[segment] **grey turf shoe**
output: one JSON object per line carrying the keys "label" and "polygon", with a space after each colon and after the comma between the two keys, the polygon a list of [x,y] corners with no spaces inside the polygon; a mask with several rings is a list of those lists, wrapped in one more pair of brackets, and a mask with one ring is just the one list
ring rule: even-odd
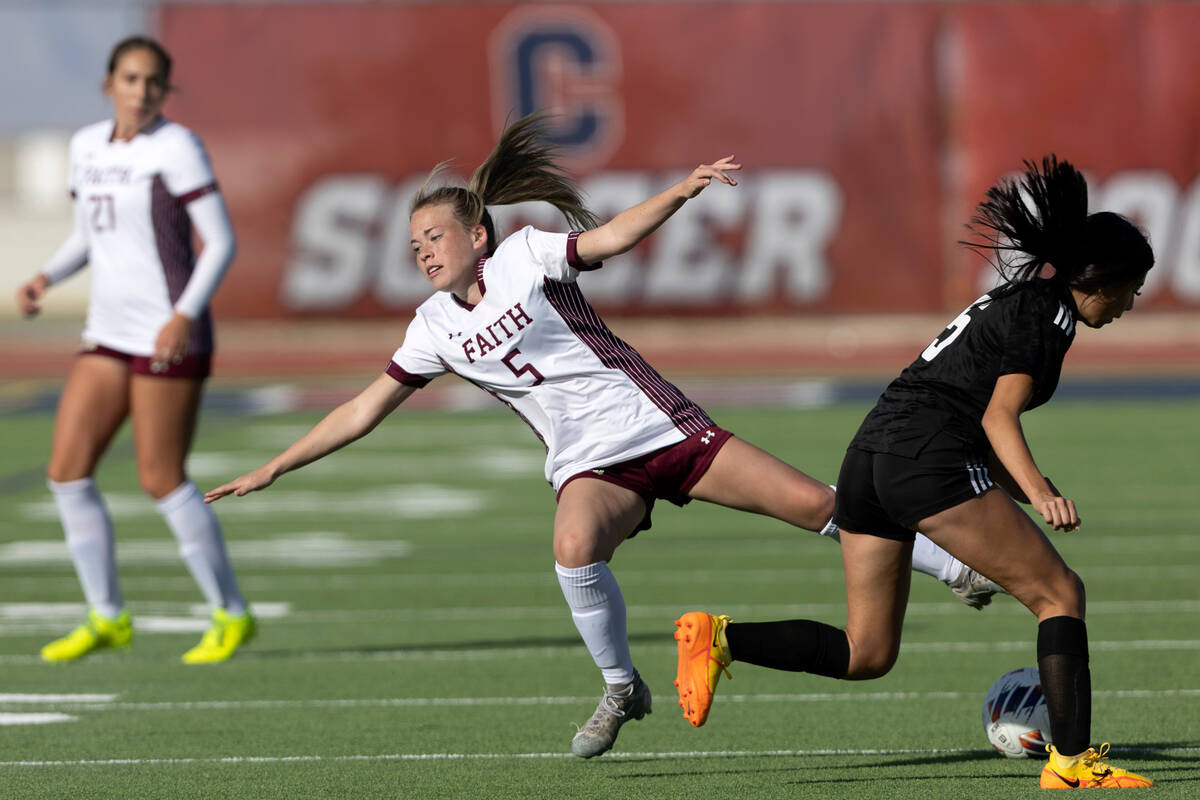
{"label": "grey turf shoe", "polygon": [[961,574],[949,586],[957,597],[965,604],[970,607],[978,610],[990,604],[993,595],[1000,593],[1006,593],[1002,587],[964,564]]}
{"label": "grey turf shoe", "polygon": [[574,755],[584,758],[599,756],[611,749],[621,726],[630,719],[639,720],[651,712],[651,691],[635,670],[633,681],[623,686],[606,686],[604,694],[593,715],[574,737],[571,748]]}

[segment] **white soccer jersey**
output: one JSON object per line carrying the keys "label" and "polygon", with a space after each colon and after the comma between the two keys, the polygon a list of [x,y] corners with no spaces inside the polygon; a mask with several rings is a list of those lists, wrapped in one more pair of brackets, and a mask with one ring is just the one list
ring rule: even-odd
{"label": "white soccer jersey", "polygon": [[[190,279],[194,263],[190,223],[186,210],[187,204],[217,189],[209,160],[199,139],[185,127],[161,118],[127,142],[112,140],[114,124],[111,120],[83,127],[70,142],[70,189],[75,200],[76,226],[85,233],[91,270],[90,301],[83,339],[138,356],[152,356],[156,336],[175,311],[173,306]],[[195,321],[187,351],[193,355],[212,352],[211,317],[206,309]]]}
{"label": "white soccer jersey", "polygon": [[587,303],[576,283],[579,270],[589,267],[579,263],[575,251],[576,234],[547,233],[528,226],[504,240],[491,258],[481,259],[476,271],[482,301],[470,307],[448,292],[439,292],[421,305],[387,371],[401,383],[419,387],[440,374],[453,371],[511,407],[529,424],[547,448],[546,477],[557,491],[567,478],[582,471],[622,462],[675,443],[714,424],[703,411],[651,368],[632,347],[614,335]]}

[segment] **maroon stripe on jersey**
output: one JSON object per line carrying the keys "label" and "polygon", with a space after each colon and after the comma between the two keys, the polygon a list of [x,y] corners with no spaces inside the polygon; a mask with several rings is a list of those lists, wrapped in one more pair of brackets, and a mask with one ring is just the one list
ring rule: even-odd
{"label": "maroon stripe on jersey", "polygon": [[[151,219],[160,262],[163,268],[170,302],[175,303],[182,294],[191,277],[194,266],[191,223],[181,199],[171,195],[160,175],[154,175],[151,187]],[[211,353],[213,348],[213,333],[210,312],[206,309],[194,322],[188,344],[188,351],[192,353]]]}
{"label": "maroon stripe on jersey", "polygon": [[181,205],[185,206],[197,199],[219,190],[217,185],[214,181],[213,183],[198,188],[179,196],[178,200]]}
{"label": "maroon stripe on jersey", "polygon": [[577,249],[577,240],[580,235],[580,231],[573,231],[568,234],[567,247],[567,261],[569,265],[579,271],[592,271],[603,267],[603,262],[597,262],[593,264],[587,264],[580,259]]}
{"label": "maroon stripe on jersey", "polygon": [[405,370],[393,361],[388,364],[385,373],[403,385],[419,388],[426,386],[431,380],[431,378],[410,373]]}
{"label": "maroon stripe on jersey", "polygon": [[705,412],[652,368],[633,347],[613,334],[587,302],[577,285],[546,279],[543,284],[546,297],[570,329],[600,360],[606,367],[624,372],[647,396],[654,404],[668,416],[679,430],[688,435],[698,433],[714,424]]}

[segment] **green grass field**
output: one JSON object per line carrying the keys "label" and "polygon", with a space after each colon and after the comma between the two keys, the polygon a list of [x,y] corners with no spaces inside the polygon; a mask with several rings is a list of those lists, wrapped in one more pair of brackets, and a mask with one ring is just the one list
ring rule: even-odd
{"label": "green grass field", "polygon": [[[0,720],[15,724],[30,715],[56,715],[57,722],[0,725],[0,798],[626,797],[1015,798],[1036,796],[1039,762],[1007,760],[990,751],[980,725],[980,704],[991,681],[1010,668],[1034,665],[1035,620],[1007,596],[980,613],[964,607],[939,582],[915,577],[899,665],[874,683],[846,683],[735,664],[703,729],[684,722],[673,697],[673,618],[697,607],[748,620],[804,615],[840,625],[845,618],[840,556],[835,543],[771,520],[698,504],[657,507],[653,530],[622,546],[613,564],[626,598],[635,661],[655,693],[655,714],[625,727],[613,753],[587,762],[569,756],[569,739],[595,708],[602,683],[573,628],[554,577],[549,535],[554,496],[541,477],[542,448],[508,412],[460,413],[401,410],[367,438],[255,495],[217,504],[244,589],[261,616],[260,636],[232,662],[189,668],[178,661],[204,628],[205,610],[162,522],[138,489],[126,434],[98,473],[116,522],[125,593],[138,630],[132,648],[68,665],[43,665],[37,649],[78,622],[84,609],[41,472],[49,440],[48,414],[0,415]],[[1200,797],[1200,537],[1196,537],[1199,415],[1195,403],[1060,404],[1027,415],[1026,430],[1042,467],[1079,506],[1084,530],[1052,538],[1088,584],[1096,743],[1112,740],[1114,762],[1158,780],[1153,798]],[[710,409],[718,422],[822,479],[832,480],[863,406],[816,410]],[[315,415],[237,417],[208,414],[200,433],[190,471],[203,489],[255,467],[307,429]]]}

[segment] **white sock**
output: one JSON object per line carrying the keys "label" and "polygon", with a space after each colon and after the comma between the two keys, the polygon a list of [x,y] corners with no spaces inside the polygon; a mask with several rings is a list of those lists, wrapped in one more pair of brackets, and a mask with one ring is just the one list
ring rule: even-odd
{"label": "white sock", "polygon": [[944,583],[949,584],[958,578],[964,565],[921,533],[917,533],[915,538],[912,557],[912,569],[936,578]]}
{"label": "white sock", "polygon": [[634,677],[634,670],[627,637],[625,604],[617,582],[606,562],[601,561],[578,568],[566,568],[556,563],[555,568],[560,585],[579,633],[608,685],[628,684]]}
{"label": "white sock", "polygon": [[110,517],[92,477],[66,482],[47,481],[48,487],[53,494],[69,550],[88,605],[101,616],[115,620],[122,612],[124,603],[117,572],[115,556],[115,540]]}
{"label": "white sock", "polygon": [[188,481],[157,501],[156,506],[179,542],[179,552],[210,606],[224,608],[231,616],[238,616],[246,612],[246,604],[238,586],[227,553],[219,522],[211,508],[206,504],[194,484]]}

